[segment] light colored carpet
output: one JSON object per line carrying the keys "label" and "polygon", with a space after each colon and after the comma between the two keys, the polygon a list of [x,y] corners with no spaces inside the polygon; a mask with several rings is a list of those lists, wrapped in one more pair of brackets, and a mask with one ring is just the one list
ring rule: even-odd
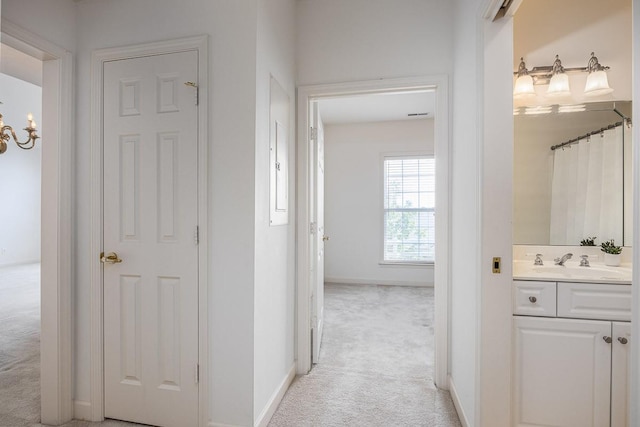
{"label": "light colored carpet", "polygon": [[[29,264],[0,268],[0,427],[41,427],[40,420],[40,264]],[[134,427],[138,425],[109,420],[102,423],[92,423],[74,420],[63,427]]]}
{"label": "light colored carpet", "polygon": [[310,374],[296,378],[270,422],[269,427],[317,427],[362,426],[370,427],[419,426],[445,427],[460,426],[449,392],[436,389],[433,382],[434,331],[433,326],[433,289],[404,287],[327,284],[325,288],[325,324],[319,364],[314,367]]}
{"label": "light colored carpet", "polygon": [[[320,427],[365,426],[369,427],[422,426],[444,427],[460,425],[449,394],[436,389],[433,384],[433,290],[428,288],[412,288],[381,286],[330,285],[326,285],[325,326],[320,362],[309,375],[300,377],[295,380],[270,423],[270,427]],[[0,268],[0,427],[40,427],[40,386],[39,381],[40,309],[39,264]],[[63,427],[135,427],[140,425],[111,420],[95,423],[74,420]]]}
{"label": "light colored carpet", "polygon": [[0,426],[5,427],[34,426],[40,422],[40,384],[39,379],[40,347],[40,264],[31,264],[0,268],[0,420]]}

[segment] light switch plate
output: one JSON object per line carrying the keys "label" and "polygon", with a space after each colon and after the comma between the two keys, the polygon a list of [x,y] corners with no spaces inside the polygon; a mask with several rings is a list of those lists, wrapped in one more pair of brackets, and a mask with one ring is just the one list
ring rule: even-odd
{"label": "light switch plate", "polygon": [[493,259],[492,268],[492,272],[495,274],[500,274],[501,272],[501,257],[494,257]]}

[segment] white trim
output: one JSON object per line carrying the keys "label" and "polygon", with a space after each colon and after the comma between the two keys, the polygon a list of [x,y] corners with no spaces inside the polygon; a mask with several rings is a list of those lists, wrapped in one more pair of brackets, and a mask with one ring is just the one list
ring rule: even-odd
{"label": "white trim", "polygon": [[469,422],[467,417],[462,407],[455,385],[451,376],[448,377],[449,387],[449,391],[457,413],[462,426],[465,427],[469,427]]}
{"label": "white trim", "polygon": [[426,89],[435,89],[436,97],[436,116],[434,134],[436,160],[438,165],[436,197],[438,224],[436,231],[436,249],[435,280],[438,285],[435,289],[435,328],[436,332],[435,373],[435,383],[445,390],[448,386],[448,339],[450,256],[450,203],[449,198],[451,186],[450,171],[451,173],[449,138],[449,84],[447,75],[437,75],[394,79],[389,79],[298,87],[297,118],[298,123],[297,148],[298,175],[297,190],[297,296],[296,342],[297,374],[307,374],[311,367],[311,314],[309,290],[310,279],[309,226],[310,211],[309,166],[310,116],[309,118],[310,102],[322,97],[397,91],[408,91]]}
{"label": "white trim", "polygon": [[211,421],[209,423],[208,421],[207,427],[243,427],[241,426],[228,424],[218,423]]}
{"label": "white trim", "polygon": [[410,261],[378,261],[378,265],[382,267],[406,267],[423,268],[427,267],[433,269],[434,265],[435,265],[434,261],[426,261],[422,262]]}
{"label": "white trim", "polygon": [[209,242],[208,231],[208,107],[208,35],[130,46],[103,49],[94,51],[91,60],[91,183],[91,253],[95,255],[92,259],[91,266],[91,404],[92,410],[91,421],[104,421],[103,335],[103,323],[102,266],[97,258],[102,249],[102,187],[103,183],[102,164],[102,106],[103,66],[105,62],[194,50],[198,52],[198,77],[199,97],[198,120],[198,192],[199,244],[199,369],[201,381],[199,383],[199,425],[206,426],[209,422],[209,363],[208,351],[209,347],[208,318],[208,251]]}
{"label": "white trim", "polygon": [[434,287],[434,283],[423,281],[402,281],[392,280],[370,279],[336,278],[338,277],[325,277],[325,283],[339,284],[356,285],[377,285],[394,286],[417,287]]}
{"label": "white trim", "polygon": [[277,409],[285,394],[295,377],[296,366],[294,362],[289,371],[265,406],[263,410],[257,418],[254,424],[257,427],[266,427]]}
{"label": "white trim", "polygon": [[73,418],[79,420],[89,420],[92,415],[91,403],[86,401],[74,400],[74,413]]}
{"label": "white trim", "polygon": [[61,424],[70,420],[73,415],[72,392],[72,350],[73,346],[72,323],[73,303],[71,257],[72,235],[72,201],[71,182],[73,170],[72,147],[74,139],[73,128],[73,58],[70,52],[2,18],[1,26],[2,42],[27,54],[43,60],[43,130],[42,151],[41,280],[41,419],[44,424]]}

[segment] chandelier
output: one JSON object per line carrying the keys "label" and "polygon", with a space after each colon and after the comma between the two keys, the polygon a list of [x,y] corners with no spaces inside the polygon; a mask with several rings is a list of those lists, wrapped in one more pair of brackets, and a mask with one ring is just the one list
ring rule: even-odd
{"label": "chandelier", "polygon": [[27,114],[27,127],[23,129],[27,131],[28,139],[24,142],[20,142],[14,130],[11,126],[4,124],[2,114],[0,114],[0,154],[3,154],[8,148],[7,142],[12,138],[18,147],[26,150],[31,149],[35,146],[35,142],[39,137],[36,132],[36,124],[31,113]]}

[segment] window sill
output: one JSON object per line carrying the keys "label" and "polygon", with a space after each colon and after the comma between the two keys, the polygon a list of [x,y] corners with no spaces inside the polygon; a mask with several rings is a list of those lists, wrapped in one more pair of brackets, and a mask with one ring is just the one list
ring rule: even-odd
{"label": "window sill", "polygon": [[430,267],[434,266],[434,261],[426,261],[422,262],[412,261],[379,261],[378,265],[385,267]]}

